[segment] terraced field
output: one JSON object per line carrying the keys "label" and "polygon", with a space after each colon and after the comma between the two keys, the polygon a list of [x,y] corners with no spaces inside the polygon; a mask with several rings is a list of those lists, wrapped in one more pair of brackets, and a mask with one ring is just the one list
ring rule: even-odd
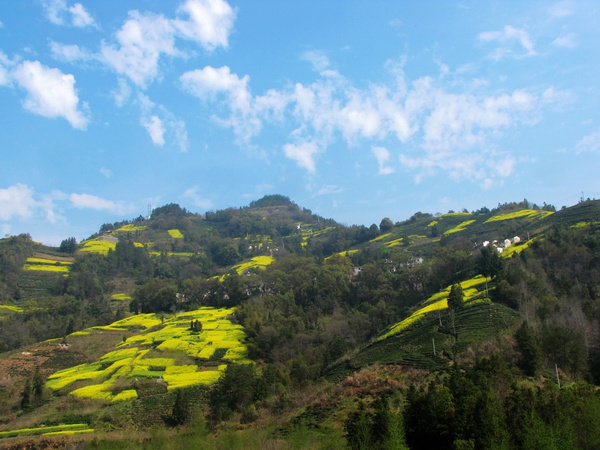
{"label": "terraced field", "polygon": [[[105,354],[96,361],[61,370],[48,377],[47,386],[56,391],[66,392],[77,397],[100,399],[109,402],[117,402],[138,397],[136,386],[140,380],[151,379],[164,384],[169,390],[188,386],[212,384],[217,381],[228,364],[233,362],[242,363],[249,362],[246,357],[245,334],[241,326],[233,324],[228,318],[235,309],[217,309],[206,307],[167,319],[153,314],[144,314],[132,316],[104,327],[97,327],[74,333],[79,336],[107,331],[126,331],[139,330],[139,334],[124,339],[115,350]],[[198,319],[203,326],[201,332],[193,331],[191,324]]]}

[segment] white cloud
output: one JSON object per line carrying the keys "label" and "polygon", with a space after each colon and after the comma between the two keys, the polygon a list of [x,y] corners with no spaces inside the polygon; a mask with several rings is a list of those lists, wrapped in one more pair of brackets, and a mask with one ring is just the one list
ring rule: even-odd
{"label": "white cloud", "polygon": [[184,121],[176,118],[168,109],[161,105],[156,105],[151,101],[149,97],[141,93],[138,93],[137,103],[139,104],[141,110],[142,116],[140,120],[141,125],[146,129],[155,145],[164,146],[167,141],[174,142],[179,148],[183,152],[187,151],[188,139],[186,125]]}
{"label": "white cloud", "polygon": [[335,185],[327,185],[323,187],[318,191],[318,195],[328,195],[344,193],[345,189],[339,186]]}
{"label": "white cloud", "polygon": [[51,40],[50,45],[52,56],[56,60],[72,63],[79,61],[86,61],[94,58],[94,55],[91,54],[77,45],[68,45],[55,42]]}
{"label": "white cloud", "polygon": [[68,8],[65,0],[48,0],[43,3],[43,5],[46,11],[46,16],[53,24],[60,25],[64,25],[70,20],[70,25],[81,28],[91,26],[97,26],[92,16],[87,11],[82,4],[77,3]]}
{"label": "white cloud", "polygon": [[9,220],[14,217],[28,218],[32,216],[37,204],[33,197],[34,192],[33,189],[23,184],[18,183],[5,189],[0,189],[0,220]]}
{"label": "white cloud", "polygon": [[13,65],[6,55],[0,50],[0,86],[5,86],[9,85],[10,81],[9,73],[7,68]]}
{"label": "white cloud", "polygon": [[115,214],[125,214],[131,212],[133,209],[131,205],[127,205],[123,203],[110,201],[110,200],[103,199],[94,195],[86,194],[77,194],[73,193],[68,197],[74,207],[81,209],[91,209],[99,211],[106,211]]}
{"label": "white cloud", "polygon": [[113,174],[113,173],[110,169],[103,167],[99,169],[99,171],[100,173],[107,178],[111,178]]}
{"label": "white cloud", "polygon": [[[479,33],[478,39],[483,42],[498,42],[501,44],[506,44],[515,41],[519,42],[526,51],[525,55],[517,55],[520,56],[531,56],[536,55],[533,42],[526,31],[522,29],[518,29],[508,25],[501,31],[488,31]],[[497,60],[501,59],[505,56],[515,54],[509,47],[498,47],[492,57]]]}
{"label": "white cloud", "polygon": [[161,119],[155,115],[153,115],[148,118],[142,118],[141,123],[147,131],[152,141],[155,145],[162,146],[165,144],[164,134],[165,132]]}
{"label": "white cloud", "polygon": [[171,21],[176,29],[186,38],[197,42],[207,49],[212,50],[219,46],[226,48],[228,47],[228,39],[233,27],[236,15],[236,11],[226,2],[222,0],[189,0],[179,7],[178,12],[189,16],[189,20],[182,20],[178,19]]}
{"label": "white cloud", "polygon": [[314,69],[318,72],[322,72],[329,68],[330,64],[330,60],[323,51],[315,50],[310,51],[306,51],[301,54],[301,59],[305,60],[311,63]]}
{"label": "white cloud", "polygon": [[115,102],[116,106],[120,107],[124,106],[127,101],[131,95],[131,89],[128,83],[124,79],[120,78],[118,80],[118,88],[110,92]]}
{"label": "white cloud", "polygon": [[560,18],[565,17],[573,13],[572,8],[572,1],[563,1],[554,5],[548,9],[549,14],[556,18]]}
{"label": "white cloud", "polygon": [[572,48],[573,48],[577,46],[576,37],[577,36],[573,33],[569,33],[567,34],[559,37],[555,39],[551,44],[559,47]]}
{"label": "white cloud", "polygon": [[58,200],[65,200],[69,197],[64,193],[58,190],[54,190],[49,194],[43,196],[41,201],[39,202],[39,206],[45,215],[46,219],[48,223],[54,224],[58,222],[66,223],[66,218],[56,212],[56,206],[55,202]]}
{"label": "white cloud", "polygon": [[299,166],[307,170],[311,173],[314,173],[316,169],[315,164],[314,157],[318,152],[318,148],[316,144],[311,142],[305,142],[298,145],[292,144],[288,144],[284,145],[284,152],[286,157],[296,161]]}
{"label": "white cloud", "polygon": [[[312,84],[297,83],[279,90],[271,89],[263,96],[255,96],[251,93],[249,76],[232,73],[229,67],[214,68],[210,66],[183,74],[180,79],[184,90],[211,104],[212,114],[223,114],[216,119],[221,125],[232,128],[235,134],[246,143],[268,124],[289,131],[290,142],[283,147],[285,156],[313,174],[316,170],[315,156],[327,150],[328,146],[340,139],[350,146],[369,141],[371,150],[378,160],[380,174],[392,173],[393,169],[388,163],[389,153],[379,142],[395,138],[408,146],[410,154],[400,155],[402,166],[418,173],[415,179],[420,180],[441,170],[454,179],[464,179],[483,183],[483,173],[489,171],[488,160],[501,161],[488,176],[492,181],[509,176],[515,165],[510,154],[492,150],[494,141],[508,130],[521,125],[532,125],[540,121],[542,108],[572,101],[570,92],[547,88],[541,95],[522,89],[486,96],[481,81],[445,84],[430,77],[423,77],[408,83],[401,67],[388,62],[387,66],[395,78],[390,84],[372,84],[360,90],[342,76],[331,78],[322,75]],[[302,56],[314,60],[319,68],[327,67],[328,61],[319,59],[319,52]],[[462,85],[470,86],[466,93],[451,91]]]}
{"label": "white cloud", "polygon": [[88,123],[88,118],[78,109],[79,99],[74,87],[75,79],[72,74],[63,74],[60,70],[47,67],[36,61],[25,61],[15,69],[13,75],[18,84],[28,92],[23,104],[24,108],[34,113],[50,118],[63,117],[76,129],[85,129]]}
{"label": "white cloud", "polygon": [[84,28],[88,26],[94,26],[96,25],[94,20],[91,16],[80,3],[77,3],[69,8],[69,11],[72,15],[72,24],[76,27]]}
{"label": "white cloud", "polygon": [[379,170],[378,175],[385,175],[393,173],[394,171],[392,168],[386,165],[390,159],[390,152],[384,147],[376,146],[372,146],[371,149],[377,160],[379,166]]}
{"label": "white cloud", "polygon": [[208,50],[221,46],[226,48],[236,15],[235,10],[224,0],[188,0],[177,9],[178,15],[187,15],[189,19],[170,19],[161,14],[145,13],[130,10],[128,19],[116,34],[116,45],[102,42],[101,57],[117,74],[127,76],[135,84],[143,88],[160,77],[159,63],[161,56],[181,57],[186,55],[176,48],[175,39],[179,38],[195,41]]}
{"label": "white cloud", "polygon": [[203,197],[199,194],[199,188],[196,186],[192,186],[194,187],[189,188],[183,193],[182,197],[185,199],[189,199],[194,205],[206,210],[208,210],[213,207],[212,201],[208,199]]}
{"label": "white cloud", "polygon": [[575,148],[576,153],[579,154],[586,151],[596,152],[600,152],[600,128],[598,130],[589,135],[586,136],[576,143]]}
{"label": "white cloud", "polygon": [[161,54],[174,56],[178,53],[174,45],[174,29],[170,21],[162,15],[148,13],[142,14],[137,11],[129,11],[129,18],[117,33],[118,46],[109,45],[103,42],[101,52],[103,58],[118,74],[127,76],[137,85],[144,87],[150,82],[156,79],[158,75],[158,62]]}

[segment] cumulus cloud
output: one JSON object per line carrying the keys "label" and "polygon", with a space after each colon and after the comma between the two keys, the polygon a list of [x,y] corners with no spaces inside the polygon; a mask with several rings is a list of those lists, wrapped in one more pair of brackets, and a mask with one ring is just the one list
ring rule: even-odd
{"label": "cumulus cloud", "polygon": [[395,171],[390,167],[386,165],[390,159],[390,152],[384,147],[376,146],[372,146],[371,149],[377,160],[379,167],[378,175],[385,175],[393,173]]}
{"label": "cumulus cloud", "polygon": [[103,176],[107,178],[111,178],[113,174],[113,173],[110,169],[103,167],[99,169],[99,171]]}
{"label": "cumulus cloud", "polygon": [[553,41],[552,44],[558,47],[573,48],[577,46],[576,37],[577,36],[573,33],[570,33],[560,36]]}
{"label": "cumulus cloud", "polygon": [[319,195],[330,195],[344,193],[345,189],[339,186],[335,185],[326,185],[319,189],[318,194]]}
{"label": "cumulus cloud", "polygon": [[154,144],[160,146],[164,146],[167,141],[174,142],[180,149],[183,152],[187,151],[188,139],[186,125],[184,121],[176,118],[175,115],[162,105],[156,105],[146,95],[139,93],[137,99],[142,115],[139,123],[145,128]]}
{"label": "cumulus cloud", "polygon": [[81,3],[76,3],[68,8],[66,0],[48,0],[43,3],[48,20],[54,24],[59,25],[70,25],[81,28],[93,26],[97,26],[92,16],[86,10]]}
{"label": "cumulus cloud", "polygon": [[161,56],[178,57],[186,56],[175,45],[176,38],[195,41],[209,51],[219,46],[227,47],[229,36],[232,30],[236,12],[227,2],[220,0],[188,0],[180,6],[177,11],[180,16],[185,15],[187,19],[178,18],[170,19],[161,14],[145,13],[130,10],[128,19],[116,34],[116,43],[102,43],[101,57],[117,74],[126,76],[135,84],[143,88],[160,77],[159,63]]}
{"label": "cumulus cloud", "polygon": [[121,107],[125,105],[131,95],[131,88],[125,79],[119,78],[118,83],[118,88],[110,92],[115,102],[116,106]]}
{"label": "cumulus cloud", "polygon": [[62,117],[68,121],[72,127],[79,129],[85,129],[88,123],[88,119],[79,109],[79,100],[75,86],[75,77],[70,74],[64,74],[58,69],[46,67],[38,61],[25,61],[16,68],[12,75],[18,84],[28,92],[23,104],[24,108],[36,114],[51,118]]}
{"label": "cumulus cloud", "polygon": [[147,131],[152,141],[155,145],[162,146],[165,144],[164,136],[165,130],[162,122],[160,118],[155,115],[153,115],[148,118],[142,118],[141,123]]}
{"label": "cumulus cloud", "polygon": [[73,193],[68,197],[73,206],[80,209],[90,209],[98,211],[106,211],[115,214],[125,214],[133,211],[132,206],[119,202],[103,199],[97,196],[89,194],[77,194]]}
{"label": "cumulus cloud", "polygon": [[298,166],[302,167],[312,174],[316,170],[314,158],[318,152],[318,148],[316,144],[311,142],[305,142],[297,145],[295,144],[288,144],[284,145],[284,150],[285,156],[297,162]]}
{"label": "cumulus cloud", "polygon": [[178,53],[174,45],[174,29],[171,21],[163,16],[150,13],[141,14],[137,11],[131,11],[127,20],[116,34],[118,45],[103,44],[101,50],[102,57],[118,74],[127,76],[137,85],[144,87],[158,76],[158,65],[159,57],[163,54],[174,56]]}
{"label": "cumulus cloud", "polygon": [[211,200],[204,197],[200,195],[198,186],[194,186],[185,190],[182,196],[182,198],[190,200],[194,205],[206,210],[210,209],[213,205]]}
{"label": "cumulus cloud", "polygon": [[179,19],[173,20],[173,24],[178,32],[184,37],[199,43],[208,50],[212,50],[219,46],[226,48],[228,47],[228,39],[233,27],[236,15],[236,10],[231,7],[226,1],[220,0],[189,0],[179,7],[178,13],[189,16],[189,20],[183,20]]}
{"label": "cumulus cloud", "polygon": [[[525,30],[515,28],[507,24],[502,31],[488,31],[479,33],[478,38],[480,41],[485,43],[492,42],[497,42],[501,44],[509,44],[516,41],[525,49],[526,53],[524,54],[521,53],[516,56],[532,56],[536,55],[534,44],[529,35]],[[493,58],[499,60],[506,56],[516,54],[510,47],[498,47],[492,55]]]}
{"label": "cumulus cloud", "polygon": [[31,217],[38,203],[33,198],[34,193],[33,189],[26,185],[18,183],[5,189],[0,189],[0,220],[9,220],[14,217],[27,218]]}
{"label": "cumulus cloud", "polygon": [[548,11],[550,15],[556,18],[560,18],[565,17],[573,13],[572,6],[572,1],[563,1],[557,3],[549,8]]}
{"label": "cumulus cloud", "polygon": [[[522,125],[531,125],[540,120],[542,107],[561,105],[571,100],[570,92],[556,90],[551,86],[541,93],[520,89],[487,96],[480,83],[464,92],[455,92],[456,84],[449,85],[430,77],[422,77],[411,82],[407,80],[401,65],[390,63],[385,65],[393,77],[392,82],[375,84],[359,89],[342,76],[332,78],[322,74],[312,84],[296,83],[280,89],[271,89],[264,95],[253,95],[249,76],[235,74],[226,66],[215,68],[210,66],[183,74],[179,79],[184,90],[201,99],[221,125],[231,128],[246,144],[265,127],[272,124],[289,131],[289,141],[283,148],[285,156],[310,173],[316,172],[316,156],[340,139],[350,146],[357,146],[369,141],[371,151],[378,161],[380,174],[392,173],[389,152],[381,143],[395,139],[411,148],[400,156],[400,163],[406,168],[417,173],[417,181],[443,170],[453,178],[476,181],[484,184],[482,173],[491,172],[487,178],[493,182],[512,173],[515,163],[508,153],[493,152],[490,143],[509,129]],[[302,55],[317,68],[326,69],[330,64],[318,51]],[[489,160],[501,162],[489,171]]]}
{"label": "cumulus cloud", "polygon": [[600,129],[586,136],[584,136],[581,140],[576,143],[575,148],[576,153],[579,154],[583,152],[600,152]]}
{"label": "cumulus cloud", "polygon": [[9,85],[10,81],[9,75],[8,68],[13,65],[13,64],[5,54],[0,50],[0,86],[5,86]]}
{"label": "cumulus cloud", "polygon": [[72,45],[63,44],[51,41],[50,46],[52,57],[57,60],[72,63],[79,61],[86,61],[94,58],[94,55],[91,54],[86,50],[74,44]]}
{"label": "cumulus cloud", "polygon": [[71,14],[72,23],[75,27],[79,27],[81,28],[89,26],[96,26],[95,22],[91,15],[90,15],[80,3],[77,3],[70,7],[69,6],[69,11]]}
{"label": "cumulus cloud", "polygon": [[322,72],[329,68],[330,64],[330,60],[323,51],[317,50],[313,50],[309,51],[306,51],[301,54],[301,59],[305,60],[311,63],[314,69],[318,72]]}

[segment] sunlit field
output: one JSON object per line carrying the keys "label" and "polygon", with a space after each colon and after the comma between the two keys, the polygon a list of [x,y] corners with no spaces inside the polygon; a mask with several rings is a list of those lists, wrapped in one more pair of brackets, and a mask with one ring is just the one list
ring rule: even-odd
{"label": "sunlit field", "polygon": [[488,223],[526,217],[529,218],[544,218],[554,213],[551,211],[535,210],[525,209],[523,210],[516,211],[509,213],[496,215],[488,219],[483,223]]}
{"label": "sunlit field", "polygon": [[[248,363],[244,332],[241,325],[232,324],[228,317],[234,313],[234,308],[220,309],[205,307],[197,310],[167,317],[150,314],[135,315],[106,326],[89,328],[83,332],[122,331],[140,330],[140,333],[123,340],[114,351],[107,353],[97,361],[72,367],[55,373],[48,378],[47,386],[55,391],[66,390],[69,394],[77,397],[99,399],[108,402],[116,402],[137,397],[136,384],[143,379],[154,380],[165,384],[168,390],[195,385],[208,385],[217,382],[229,362]],[[196,320],[202,323],[202,331],[196,332],[191,329],[191,323]]]}
{"label": "sunlit field", "polygon": [[[423,302],[423,307],[416,311],[408,317],[392,326],[388,332],[381,336],[378,340],[382,340],[392,335],[396,334],[405,329],[429,313],[440,310],[447,309],[447,300],[452,286],[448,286],[447,288],[433,295]],[[467,305],[482,293],[482,288],[486,281],[485,277],[478,275],[478,276],[460,283],[463,290],[464,300]],[[486,299],[485,301],[490,301]]]}
{"label": "sunlit field", "polygon": [[82,247],[78,250],[81,252],[98,253],[106,256],[110,249],[114,251],[116,247],[116,243],[105,240],[100,240],[96,238],[94,239],[88,240],[84,242]]}
{"label": "sunlit field", "polygon": [[177,229],[170,229],[169,231],[168,229],[168,233],[172,239],[173,238],[179,239],[184,237],[182,233]]}

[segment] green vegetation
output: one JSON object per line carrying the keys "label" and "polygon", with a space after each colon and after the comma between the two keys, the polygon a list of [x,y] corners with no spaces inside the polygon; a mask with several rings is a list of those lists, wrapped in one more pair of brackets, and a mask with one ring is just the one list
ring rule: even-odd
{"label": "green vegetation", "polygon": [[[246,207],[207,212],[204,218],[172,204],[155,209],[150,217],[102,225],[100,232],[78,245],[70,238],[63,249],[43,247],[25,235],[0,239],[0,373],[9,374],[0,385],[0,429],[3,446],[35,445],[113,448],[597,448],[600,419],[597,386],[600,382],[599,316],[600,242],[600,202],[586,202],[555,212],[550,204],[541,208],[526,201],[476,211],[434,215],[418,212],[402,223],[383,218],[379,225],[347,227],[317,216],[281,196],[268,196]],[[70,274],[26,270],[27,265],[68,268]],[[483,247],[483,241],[503,243],[516,235],[521,237],[500,254],[493,244]],[[71,242],[79,250],[70,254]]]}

